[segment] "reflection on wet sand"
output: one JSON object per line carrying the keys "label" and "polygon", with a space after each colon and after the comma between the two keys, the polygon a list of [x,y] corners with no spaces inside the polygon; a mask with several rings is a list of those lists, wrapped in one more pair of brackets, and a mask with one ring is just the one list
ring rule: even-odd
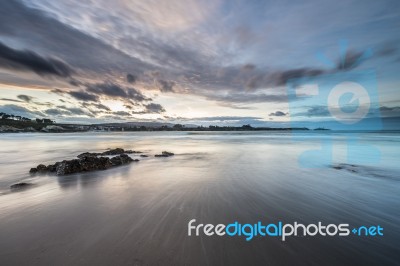
{"label": "reflection on wet sand", "polygon": [[[396,242],[400,239],[398,225],[400,221],[399,208],[399,180],[391,178],[376,178],[372,175],[366,175],[370,168],[359,166],[359,172],[343,171],[328,166],[318,170],[298,168],[296,160],[301,145],[294,146],[283,137],[267,135],[245,136],[195,135],[189,138],[180,134],[147,136],[125,134],[100,136],[89,141],[99,150],[111,147],[132,145],[134,149],[155,152],[165,150],[173,151],[176,156],[165,158],[144,158],[139,163],[108,170],[65,176],[37,176],[32,179],[36,186],[32,189],[0,196],[0,240],[0,256],[4,265],[53,265],[57,264],[80,265],[262,265],[380,264],[389,265],[398,263],[400,251]],[[187,233],[187,224],[193,218],[199,223],[230,223],[236,221],[243,223],[267,222],[340,223],[381,225],[385,231],[384,237],[375,238],[359,237],[292,237],[283,242],[278,238],[257,237],[248,242],[242,237],[195,236],[189,237]],[[65,156],[65,148],[57,152],[48,153],[49,147],[42,143],[57,137],[52,135],[36,139],[38,146],[33,145],[26,151],[33,159],[37,153],[41,160],[50,162]],[[80,152],[82,144],[88,142],[86,137],[67,136],[65,140],[70,145],[68,152],[72,156]],[[28,162],[21,162],[16,169],[7,168],[9,183],[27,175],[20,168],[29,169]],[[398,169],[391,159],[386,159],[390,164],[373,167],[374,172],[397,174]],[[377,139],[376,143],[390,158],[400,153],[393,145]],[[305,146],[314,144],[306,141]],[[59,140],[60,146],[66,145]]]}

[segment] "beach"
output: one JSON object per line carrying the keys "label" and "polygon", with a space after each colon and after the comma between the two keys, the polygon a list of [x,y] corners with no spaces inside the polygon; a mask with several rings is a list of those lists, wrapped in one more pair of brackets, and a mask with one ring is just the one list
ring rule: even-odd
{"label": "beach", "polygon": [[[295,141],[291,132],[134,132],[38,133],[0,134],[0,257],[2,265],[332,265],[373,265],[394,265],[400,261],[400,248],[398,244],[400,237],[400,165],[398,165],[400,133],[363,133],[358,136],[363,142],[378,148],[381,153],[381,162],[371,165],[357,165],[357,171],[331,167],[345,162],[343,155],[346,149],[343,139],[346,135],[339,132],[314,132],[297,132]],[[242,237],[216,236],[188,236],[188,222],[193,219],[198,223],[226,224],[236,221],[243,223],[269,222],[346,223],[353,225],[381,225],[384,229],[384,236],[368,237],[353,236],[343,237],[337,236],[291,237],[284,241],[276,237],[256,237],[249,241]],[[71,159],[84,152],[100,152],[117,147],[139,151],[150,156],[145,158],[136,153],[129,156],[141,161],[107,170],[61,176],[51,175],[29,175],[29,169],[41,163],[49,164],[66,159]],[[333,139],[337,155],[332,165],[316,160],[312,162],[316,168],[303,168],[297,160],[302,151],[316,147],[320,139]],[[11,191],[9,186],[19,182],[33,183],[28,189]],[[165,150],[176,154],[171,157],[157,159],[154,155]]]}

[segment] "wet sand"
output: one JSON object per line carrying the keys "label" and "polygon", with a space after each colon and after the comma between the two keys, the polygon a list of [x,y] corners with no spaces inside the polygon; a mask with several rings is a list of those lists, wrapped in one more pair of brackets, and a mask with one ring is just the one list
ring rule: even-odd
{"label": "wet sand", "polygon": [[[2,190],[0,197],[0,257],[2,265],[354,265],[358,264],[395,265],[400,259],[399,239],[400,203],[398,169],[394,163],[399,154],[398,143],[393,144],[393,138],[375,140],[387,156],[385,164],[376,166],[373,173],[382,170],[382,176],[368,175],[368,168],[360,174],[326,167],[318,170],[299,168],[297,162],[298,149],[314,145],[307,140],[302,144],[289,143],[288,136],[268,133],[244,135],[197,135],[177,133],[147,135],[123,134],[101,134],[97,136],[59,135],[41,135],[7,136],[0,140],[1,165],[0,183]],[[271,222],[340,223],[382,225],[386,234],[382,237],[290,237],[284,242],[274,237],[259,237],[247,242],[243,237],[187,236],[187,224],[193,218],[199,223],[230,223],[236,221],[244,223]],[[150,155],[165,150],[175,152],[176,156],[167,158],[142,157],[139,163],[103,171],[62,177],[52,176],[30,176],[26,173],[30,167],[42,162],[51,162],[86,151],[98,151],[115,146],[140,150]],[[34,183],[33,187],[23,191],[10,193],[7,186],[23,179]],[[8,153],[24,147],[20,152]]]}

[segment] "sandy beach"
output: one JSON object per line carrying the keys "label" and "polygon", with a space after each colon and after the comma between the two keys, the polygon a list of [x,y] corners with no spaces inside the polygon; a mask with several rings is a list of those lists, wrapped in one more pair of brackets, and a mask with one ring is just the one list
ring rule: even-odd
{"label": "sandy beach", "polygon": [[[305,132],[302,143],[292,143],[290,134],[277,132],[221,133],[153,132],[149,133],[45,134],[4,134],[0,140],[1,165],[0,228],[0,257],[3,265],[203,265],[268,264],[293,265],[362,263],[369,264],[395,264],[399,259],[399,249],[396,241],[399,237],[399,167],[395,162],[400,154],[396,146],[400,139],[398,135],[366,134],[363,139],[378,146],[390,158],[385,158],[384,163],[359,173],[338,170],[325,166],[316,171],[299,167],[297,161],[298,152],[316,143]],[[187,227],[190,219],[196,219],[198,223],[227,223],[235,221],[250,223],[261,221],[348,223],[358,225],[366,223],[384,225],[385,233],[384,237],[292,237],[283,242],[278,238],[257,237],[248,242],[243,237],[188,236]],[[133,148],[150,155],[163,150],[173,151],[176,156],[167,158],[140,158],[140,162],[108,170],[64,176],[42,175],[29,176],[29,168],[43,162],[50,163],[63,158],[71,158],[84,151],[98,151],[115,147]],[[34,186],[22,191],[10,192],[9,184],[22,181],[31,182]],[[341,134],[318,133],[322,135],[330,134],[339,139]]]}

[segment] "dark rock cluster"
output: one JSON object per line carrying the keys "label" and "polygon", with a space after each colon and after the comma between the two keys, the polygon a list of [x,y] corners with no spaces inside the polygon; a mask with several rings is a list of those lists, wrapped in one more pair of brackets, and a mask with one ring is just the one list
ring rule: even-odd
{"label": "dark rock cluster", "polygon": [[121,148],[114,148],[116,149],[111,149],[106,151],[102,153],[94,153],[86,152],[81,154],[76,157],[81,158],[88,156],[103,156],[116,155],[125,154],[142,153],[138,151],[129,150],[125,150]]}
{"label": "dark rock cluster", "polygon": [[10,189],[13,190],[21,190],[26,188],[33,185],[31,184],[33,183],[21,182],[19,183],[17,183],[10,186]]}
{"label": "dark rock cluster", "polygon": [[339,170],[346,170],[350,172],[355,173],[357,172],[357,166],[352,164],[348,164],[343,163],[339,164],[330,166],[334,169]]}
{"label": "dark rock cluster", "polygon": [[164,151],[160,154],[156,154],[155,157],[169,157],[174,155],[174,153],[165,151]]}
{"label": "dark rock cluster", "polygon": [[[105,170],[109,168],[126,164],[136,161],[140,161],[137,159],[133,159],[125,153],[133,153],[133,151],[125,151],[120,148],[116,149],[107,151],[103,153],[91,153],[87,152],[77,155],[78,159],[66,160],[52,164],[47,166],[40,164],[35,168],[30,168],[30,173],[55,173],[58,175],[63,175],[100,170]],[[105,157],[100,155],[117,155],[113,157]]]}

